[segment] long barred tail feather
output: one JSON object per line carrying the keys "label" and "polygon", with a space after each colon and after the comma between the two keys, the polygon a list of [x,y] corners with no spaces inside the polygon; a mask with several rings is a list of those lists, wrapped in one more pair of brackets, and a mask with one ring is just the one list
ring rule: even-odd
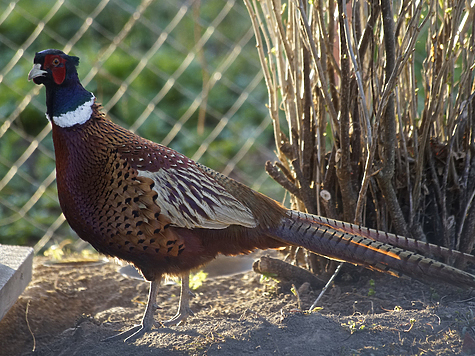
{"label": "long barred tail feather", "polygon": [[[282,219],[280,226],[270,231],[272,236],[283,241],[305,247],[315,253],[332,259],[365,266],[372,269],[398,276],[405,275],[421,279],[442,280],[455,285],[467,287],[475,287],[475,276],[471,274],[413,252],[394,246],[396,244],[403,247],[417,246],[414,240],[402,238],[395,235],[383,233],[349,224],[294,211],[288,211],[288,217]],[[447,255],[457,255],[462,253],[442,248],[440,250],[429,247],[433,250],[442,251]]]}
{"label": "long barred tail feather", "polygon": [[475,256],[426,242],[420,241],[402,236],[372,229],[365,227],[340,221],[298,212],[293,212],[294,213],[298,213],[299,218],[307,219],[321,225],[345,232],[352,233],[377,241],[386,243],[405,249],[415,251],[419,251],[426,254],[431,254],[435,256],[462,260],[475,265]]}

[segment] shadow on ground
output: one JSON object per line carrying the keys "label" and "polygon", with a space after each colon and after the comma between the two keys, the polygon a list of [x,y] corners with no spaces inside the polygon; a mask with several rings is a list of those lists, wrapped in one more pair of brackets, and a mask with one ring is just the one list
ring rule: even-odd
{"label": "shadow on ground", "polygon": [[[463,334],[475,324],[473,313],[475,300],[470,291],[443,285],[426,284],[416,281],[398,279],[357,269],[346,271],[321,301],[323,309],[317,313],[308,314],[298,311],[296,297],[290,293],[282,293],[274,280],[262,281],[253,271],[226,277],[208,278],[198,290],[191,303],[195,314],[185,325],[157,329],[129,345],[120,341],[106,342],[100,341],[127,328],[140,321],[146,302],[148,287],[146,282],[127,278],[118,273],[120,266],[113,263],[92,267],[45,267],[43,258],[35,258],[33,280],[15,305],[0,323],[0,355],[143,355],[148,354],[173,355],[237,355],[242,354],[265,355],[447,355],[462,354]],[[162,309],[157,311],[157,319],[167,319],[174,315],[178,304],[179,285],[161,287],[158,303]],[[302,308],[308,308],[319,292],[303,287],[301,291]],[[465,344],[465,352],[475,351]]]}

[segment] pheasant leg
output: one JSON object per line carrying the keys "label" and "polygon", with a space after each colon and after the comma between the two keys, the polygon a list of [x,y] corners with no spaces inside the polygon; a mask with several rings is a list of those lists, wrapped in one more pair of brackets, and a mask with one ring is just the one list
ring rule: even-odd
{"label": "pheasant leg", "polygon": [[189,274],[187,274],[181,278],[181,292],[179,305],[179,309],[176,315],[170,319],[161,323],[162,325],[167,327],[170,326],[177,325],[186,320],[190,316],[195,316],[189,306],[190,296],[194,295],[189,288]]}
{"label": "pheasant leg", "polygon": [[105,339],[102,341],[112,341],[125,338],[123,342],[131,342],[144,335],[145,333],[150,331],[153,325],[155,325],[154,318],[154,313],[158,307],[156,303],[158,292],[159,287],[161,282],[161,275],[160,277],[151,282],[150,285],[148,300],[145,312],[141,323],[123,332]]}

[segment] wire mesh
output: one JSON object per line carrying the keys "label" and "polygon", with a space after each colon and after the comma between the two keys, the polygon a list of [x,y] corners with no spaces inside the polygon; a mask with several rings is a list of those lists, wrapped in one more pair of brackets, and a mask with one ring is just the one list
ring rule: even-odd
{"label": "wire mesh", "polygon": [[282,197],[281,189],[264,173],[263,165],[266,160],[274,158],[272,132],[265,103],[267,98],[248,13],[241,1],[233,1],[115,0],[62,0],[43,2],[31,0],[0,2],[0,242],[35,245],[37,252],[51,241],[59,241],[73,235],[61,213],[56,195],[54,153],[52,145],[51,128],[44,115],[46,110],[44,89],[26,81],[35,52],[48,48],[56,48],[80,57],[79,75],[84,86],[95,94],[112,120],[149,139],[167,145],[201,162],[277,199]]}

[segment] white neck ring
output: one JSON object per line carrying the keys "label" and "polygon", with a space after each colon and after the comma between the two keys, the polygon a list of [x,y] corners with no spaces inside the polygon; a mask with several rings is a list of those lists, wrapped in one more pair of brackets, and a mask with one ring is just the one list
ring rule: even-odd
{"label": "white neck ring", "polygon": [[53,116],[52,121],[57,125],[64,128],[73,126],[77,124],[83,124],[90,119],[93,111],[92,106],[96,97],[92,96],[91,100],[86,102],[78,107],[74,110],[66,113],[64,113],[58,116]]}

